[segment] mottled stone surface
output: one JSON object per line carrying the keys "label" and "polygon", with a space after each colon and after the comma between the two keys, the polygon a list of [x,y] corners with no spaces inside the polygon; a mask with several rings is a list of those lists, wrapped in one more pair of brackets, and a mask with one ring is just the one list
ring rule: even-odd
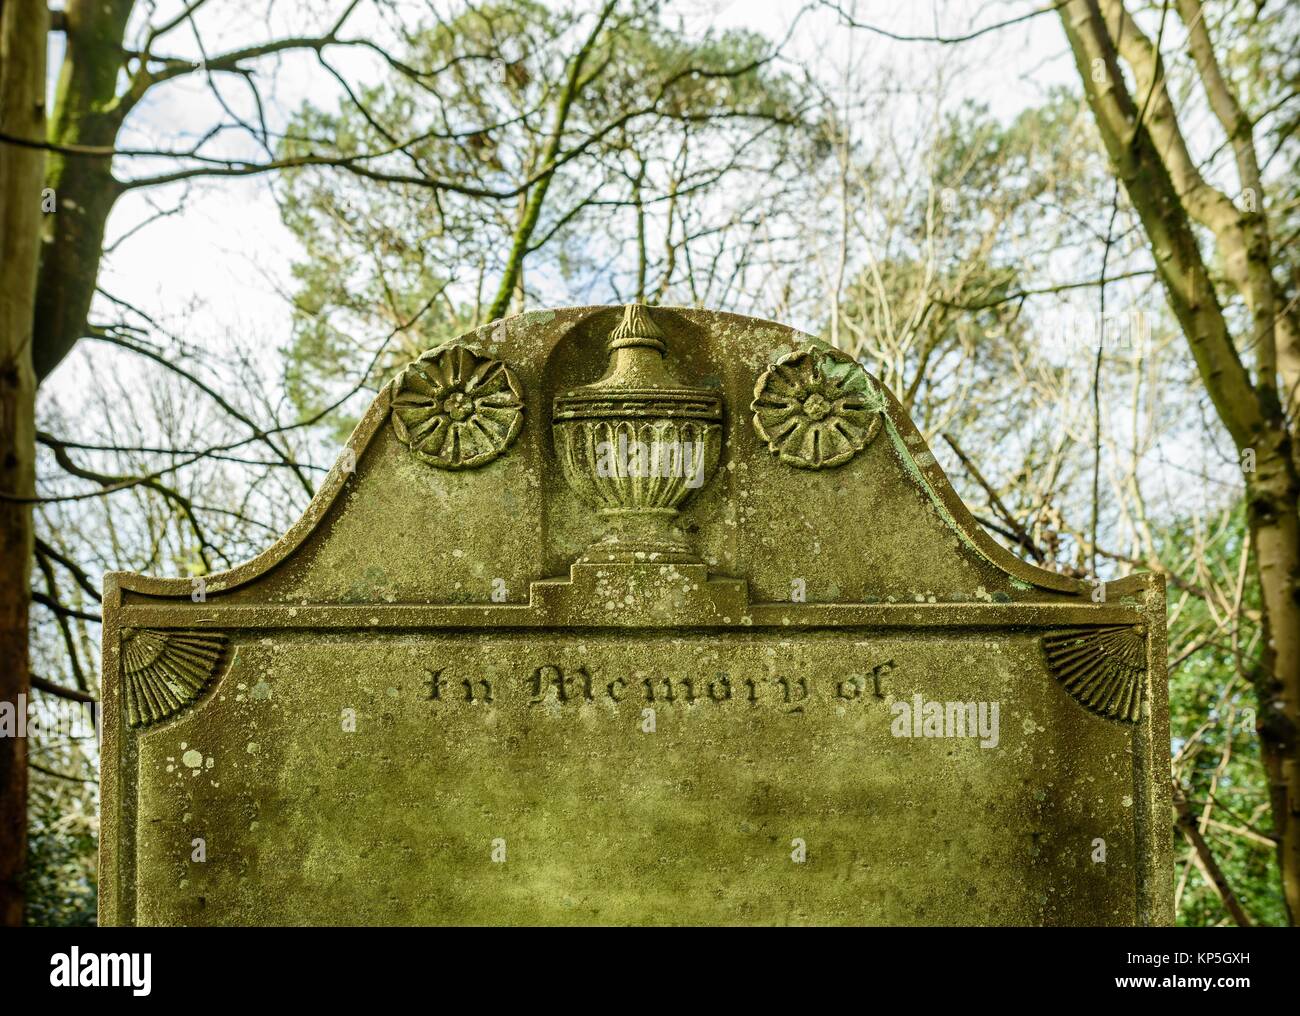
{"label": "mottled stone surface", "polygon": [[[1162,582],[1144,574],[1099,589],[1018,562],[977,527],[892,396],[859,368],[796,331],[770,322],[686,309],[574,308],[519,316],[457,340],[475,355],[427,358],[403,375],[401,421],[392,423],[393,384],[381,392],[303,520],[257,560],[207,579],[201,597],[189,581],[114,574],[106,582],[101,920],[106,924],[623,923],[1143,924],[1171,920]],[[665,478],[572,476],[599,459],[592,435],[716,435],[701,485],[684,491]],[[468,363],[474,378],[427,373]],[[552,425],[558,395],[566,418]]]}

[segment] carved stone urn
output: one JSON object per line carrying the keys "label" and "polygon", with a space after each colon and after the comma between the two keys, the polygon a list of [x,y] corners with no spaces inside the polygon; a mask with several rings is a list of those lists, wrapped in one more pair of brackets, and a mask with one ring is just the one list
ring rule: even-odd
{"label": "carved stone urn", "polygon": [[674,377],[665,362],[667,347],[663,333],[643,305],[630,304],[608,339],[609,363],[606,374],[594,383],[559,394],[554,400],[553,431],[557,456],[566,481],[607,523],[607,532],[587,549],[581,560],[590,563],[699,563],[699,559],[676,524],[679,507],[710,478],[716,468],[722,444],[723,399],[716,390],[686,386]]}

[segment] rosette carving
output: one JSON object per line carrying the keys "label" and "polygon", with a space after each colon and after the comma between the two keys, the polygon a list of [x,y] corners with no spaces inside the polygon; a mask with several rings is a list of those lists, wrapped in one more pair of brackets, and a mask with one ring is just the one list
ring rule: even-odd
{"label": "rosette carving", "polygon": [[521,388],[512,370],[502,362],[462,345],[451,345],[425,353],[405,368],[395,381],[392,399],[392,423],[398,438],[426,463],[442,469],[474,468],[492,461],[510,446],[522,428],[524,411]]}
{"label": "rosette carving", "polygon": [[881,426],[882,397],[858,362],[831,348],[810,348],[785,355],[759,375],[751,405],[755,431],[781,461],[799,468],[818,469],[834,467],[849,461],[875,437]]}

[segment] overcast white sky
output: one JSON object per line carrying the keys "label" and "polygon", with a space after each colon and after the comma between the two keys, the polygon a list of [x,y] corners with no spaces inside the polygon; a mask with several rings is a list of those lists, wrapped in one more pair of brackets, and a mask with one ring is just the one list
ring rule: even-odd
{"label": "overcast white sky", "polygon": [[[259,336],[269,350],[289,340],[289,312],[283,295],[291,288],[287,268],[298,252],[269,195],[268,177],[198,183],[186,189],[182,211],[155,221],[125,240],[106,261],[100,284],[110,292],[184,326],[188,338],[212,348],[231,335]],[[835,12],[788,0],[684,0],[671,6],[670,25],[677,18],[690,36],[710,28],[746,27],[781,39],[799,19],[789,50],[794,58],[830,73],[845,62],[851,45],[854,58],[920,86],[932,76],[936,54],[960,76],[962,94],[978,95],[1003,118],[1041,100],[1048,85],[1069,79],[1073,72],[1055,16],[1044,15],[955,48],[894,40],[843,28]],[[972,0],[859,0],[852,8],[855,18],[899,34],[957,34],[1023,14],[1036,6],[1026,2],[979,3]],[[324,0],[276,3],[269,25],[260,18],[268,5],[218,0],[205,9],[204,44],[209,54],[280,29],[302,34],[331,19],[341,4]],[[178,123],[195,133],[211,123],[216,111],[203,81],[197,76],[155,89],[129,120],[122,143],[176,147]],[[304,99],[330,105],[335,97],[319,93],[325,76],[306,58],[289,58],[276,67],[267,114],[273,128]],[[162,208],[173,208],[182,197],[182,187],[132,192],[117,203],[108,228],[110,244]],[[352,75],[381,74],[377,61],[349,50],[332,50],[331,61]],[[179,29],[170,35],[166,52],[196,56],[192,34]],[[47,395],[74,384],[75,360],[92,352],[83,348],[60,371]],[[51,90],[61,55],[59,37],[51,36]],[[371,19],[365,3],[349,24],[360,35]],[[245,97],[235,82],[225,79],[222,92],[235,104]],[[166,18],[178,0],[162,0],[154,24]]]}

